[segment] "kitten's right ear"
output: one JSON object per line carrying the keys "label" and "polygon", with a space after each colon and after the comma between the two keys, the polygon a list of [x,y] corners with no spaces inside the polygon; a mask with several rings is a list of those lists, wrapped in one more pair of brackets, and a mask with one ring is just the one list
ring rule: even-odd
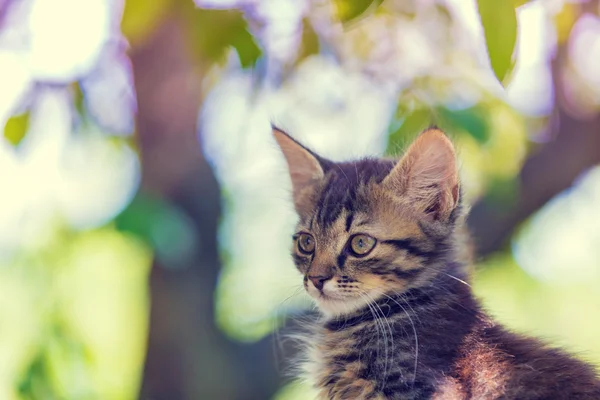
{"label": "kitten's right ear", "polygon": [[299,212],[304,209],[307,203],[307,196],[310,195],[311,190],[306,190],[311,188],[313,184],[324,177],[324,171],[318,156],[299,143],[284,132],[276,127],[272,127],[272,132],[284,155],[287,162],[292,183],[295,208]]}
{"label": "kitten's right ear", "polygon": [[383,185],[392,191],[406,196],[416,209],[437,219],[446,220],[458,204],[460,192],[459,187],[459,179],[454,148],[448,137],[440,130],[436,128],[430,128],[419,135],[406,152],[402,158],[383,181]]}

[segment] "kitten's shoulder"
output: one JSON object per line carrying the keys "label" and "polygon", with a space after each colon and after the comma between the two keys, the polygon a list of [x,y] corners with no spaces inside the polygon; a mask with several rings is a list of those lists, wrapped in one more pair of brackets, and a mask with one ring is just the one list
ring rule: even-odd
{"label": "kitten's shoulder", "polygon": [[539,340],[514,333],[497,324],[488,321],[476,328],[464,343],[457,366],[456,372],[463,389],[473,398],[496,398],[500,397],[510,399],[539,399],[543,398],[564,399],[600,399],[600,380],[594,367],[579,360],[563,350],[550,347]]}

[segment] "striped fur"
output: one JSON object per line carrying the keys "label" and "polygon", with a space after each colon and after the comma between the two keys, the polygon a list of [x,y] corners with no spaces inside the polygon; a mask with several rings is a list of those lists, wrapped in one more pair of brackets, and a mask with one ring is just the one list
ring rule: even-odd
{"label": "striped fur", "polygon": [[[299,218],[292,254],[298,269],[304,276],[304,287],[316,301],[324,316],[305,338],[306,350],[305,375],[319,391],[319,399],[600,399],[600,383],[595,369],[560,350],[550,348],[539,341],[512,333],[487,317],[478,304],[468,284],[467,261],[464,256],[464,217],[460,200],[460,190],[453,146],[443,133],[434,128],[422,133],[400,160],[367,159],[339,164],[325,160],[275,128],[274,133],[287,159],[294,187],[294,199]],[[350,240],[358,234],[375,238],[375,246],[364,255],[355,253]],[[297,237],[309,234],[311,248],[299,246]]]}

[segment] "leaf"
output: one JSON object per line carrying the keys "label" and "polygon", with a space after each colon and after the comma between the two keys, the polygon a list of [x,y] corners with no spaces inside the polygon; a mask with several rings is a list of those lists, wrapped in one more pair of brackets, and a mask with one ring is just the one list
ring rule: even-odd
{"label": "leaf", "polygon": [[577,20],[580,13],[577,4],[564,3],[562,8],[559,12],[554,15],[554,22],[557,36],[557,40],[558,44],[562,44],[566,42],[570,36],[571,31]]}
{"label": "leaf", "polygon": [[507,178],[491,177],[488,185],[488,189],[486,194],[486,198],[489,203],[499,210],[505,210],[515,206],[515,204],[518,200],[519,189],[518,180],[514,178]]}
{"label": "leaf", "polygon": [[29,113],[25,113],[20,115],[9,118],[5,125],[4,132],[4,136],[10,143],[14,145],[18,145],[25,136],[26,134],[29,123]]}
{"label": "leaf", "polygon": [[158,198],[143,194],[138,194],[128,206],[115,219],[116,226],[120,231],[132,233],[144,241],[154,249],[157,258],[167,267],[176,268],[186,264],[192,256],[198,243],[195,229],[185,213],[171,204]]}
{"label": "leaf", "polygon": [[402,116],[394,121],[390,124],[391,132],[389,135],[385,153],[391,156],[396,155],[400,149],[404,148],[413,137],[432,124],[432,110],[425,108],[420,108],[413,111],[408,116]]}
{"label": "leaf", "polygon": [[237,51],[242,67],[247,68],[255,65],[262,52],[255,39],[248,29],[248,24],[241,10],[189,9],[185,4],[181,9],[192,46],[192,50],[201,63],[215,63],[224,61],[228,49],[232,47]]}
{"label": "leaf", "polygon": [[490,130],[487,123],[487,117],[484,108],[476,106],[465,109],[457,110],[453,110],[443,107],[437,108],[437,113],[438,119],[436,122],[440,128],[444,129],[450,132],[458,130],[463,130],[470,134],[471,136],[481,144],[485,143],[489,140],[490,134]]}
{"label": "leaf", "polygon": [[318,54],[320,49],[319,38],[308,18],[304,18],[302,21],[302,35],[301,40],[300,47],[296,61],[298,63],[302,61],[311,55]]}
{"label": "leaf", "polygon": [[533,0],[513,0],[514,6],[516,8],[517,8],[526,4],[532,1]]}
{"label": "leaf", "polygon": [[79,82],[75,82],[72,84],[73,102],[74,106],[79,116],[83,116],[85,113],[84,96]]}
{"label": "leaf", "polygon": [[378,7],[384,0],[334,0],[337,18],[343,23],[347,23],[351,21],[356,19],[365,13],[370,8],[374,9]]}
{"label": "leaf", "polygon": [[45,349],[42,348],[37,351],[37,353],[25,370],[23,375],[17,383],[17,390],[21,397],[21,398],[29,400],[44,398],[52,399],[57,398],[55,389],[52,385],[52,383],[49,378],[50,372],[48,369],[47,355]]}
{"label": "leaf", "polygon": [[248,30],[245,28],[238,30],[237,34],[233,35],[231,44],[235,49],[238,54],[241,64],[243,68],[253,67],[256,63],[258,59],[263,53]]}
{"label": "leaf", "polygon": [[487,0],[478,0],[478,5],[479,13],[483,27],[487,49],[493,71],[500,82],[505,83],[514,65],[513,58],[517,36],[517,21],[516,12],[513,4],[507,1]]}
{"label": "leaf", "polygon": [[165,17],[169,15],[168,9],[173,5],[172,0],[126,0],[121,25],[121,31],[132,45],[138,45],[148,38],[152,32],[156,29]]}

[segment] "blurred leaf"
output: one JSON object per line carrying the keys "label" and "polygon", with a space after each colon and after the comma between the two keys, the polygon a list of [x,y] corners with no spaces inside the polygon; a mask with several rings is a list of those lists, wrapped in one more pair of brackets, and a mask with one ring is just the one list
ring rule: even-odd
{"label": "blurred leaf", "polygon": [[158,26],[164,17],[168,15],[168,10],[172,4],[172,0],[126,0],[124,10],[123,17],[121,23],[121,30],[130,43],[134,45],[144,41]]}
{"label": "blurred leaf", "polygon": [[93,398],[98,396],[94,394],[94,390],[91,377],[92,372],[89,366],[92,362],[88,349],[82,338],[78,337],[72,332],[66,331],[59,321],[54,321],[55,324],[54,331],[49,337],[46,347],[47,359],[47,375],[46,379],[50,381],[58,394],[57,398]]}
{"label": "blurred leaf", "polygon": [[435,122],[439,127],[448,131],[464,130],[468,133],[481,144],[487,142],[490,136],[490,131],[487,122],[485,111],[481,106],[476,106],[465,109],[457,110],[453,110],[443,107],[436,109],[437,118]]}
{"label": "blurred leaf", "polygon": [[25,113],[20,115],[9,118],[5,126],[4,131],[4,136],[8,141],[14,145],[19,144],[26,134],[29,123],[29,113]]}
{"label": "blurred leaf", "polygon": [[166,266],[174,268],[183,265],[192,256],[191,252],[196,251],[198,244],[195,232],[187,217],[183,212],[167,202],[144,194],[138,194],[126,209],[121,212],[115,219],[117,229],[134,234],[146,242],[155,250],[157,258]]}
{"label": "blurred leaf", "polygon": [[320,45],[318,36],[308,18],[304,18],[302,21],[302,34],[299,52],[298,51],[297,63],[299,63],[306,58],[312,55],[319,53]]}
{"label": "blurred leaf", "polygon": [[453,110],[443,107],[430,108],[421,106],[412,111],[407,111],[404,106],[404,102],[401,102],[398,107],[397,118],[390,125],[390,133],[386,150],[386,155],[392,155],[397,154],[398,149],[404,148],[407,143],[418,134],[430,126],[435,125],[446,132],[451,134],[458,131],[464,131],[474,138],[480,144],[487,142],[490,136],[490,130],[487,121],[487,117],[484,106],[475,106],[465,109],[457,110]]}
{"label": "blurred leaf", "polygon": [[437,3],[435,5],[435,9],[437,10],[438,14],[444,17],[447,22],[451,22],[453,19],[452,14],[448,8],[445,4]]}
{"label": "blurred leaf", "polygon": [[484,31],[487,48],[492,68],[496,76],[501,83],[505,83],[514,65],[513,58],[517,36],[517,19],[514,5],[507,1],[487,0],[478,0],[478,7],[480,16]]}
{"label": "blurred leaf", "polygon": [[557,36],[557,40],[558,44],[565,43],[568,39],[570,35],[572,29],[574,25],[577,20],[579,13],[578,6],[577,4],[567,3],[565,2],[561,10],[554,17],[554,21],[556,29]]}
{"label": "blurred leaf", "polygon": [[299,380],[295,380],[285,386],[279,390],[276,394],[271,400],[304,400],[309,399],[318,398],[318,391],[307,382]]}
{"label": "blurred leaf", "polygon": [[248,24],[242,11],[238,10],[190,9],[185,3],[182,8],[182,12],[185,19],[192,46],[192,50],[202,63],[216,63],[224,61],[227,51],[231,46],[235,49],[239,57],[242,67],[247,68],[255,65],[262,52],[248,28]]}
{"label": "blurred leaf", "polygon": [[349,22],[361,16],[370,8],[374,9],[380,5],[384,0],[334,0],[334,4],[336,9],[337,18],[343,23]]}
{"label": "blurred leaf", "polygon": [[52,338],[48,344],[48,359],[52,382],[60,392],[60,399],[99,399],[128,400],[136,398],[135,394],[139,389],[137,380],[142,370],[148,331],[148,278],[153,254],[148,247],[131,235],[120,233],[111,226],[99,229],[76,233],[67,242],[56,262],[61,267],[54,269],[51,299],[55,307],[51,315],[55,321]]}
{"label": "blurred leaf", "polygon": [[241,64],[243,68],[251,67],[255,65],[257,60],[261,56],[262,52],[254,40],[253,36],[249,32],[248,30],[244,29],[239,32],[232,42],[232,45],[236,50],[240,59]]}
{"label": "blurred leaf", "polygon": [[386,147],[386,155],[396,155],[400,149],[404,148],[413,137],[432,124],[432,109],[420,108],[411,112],[411,113],[392,122],[391,127],[392,131],[388,138],[388,143]]}
{"label": "blurred leaf", "polygon": [[533,0],[513,0],[514,4],[514,7],[519,7],[524,5],[532,1]]}
{"label": "blurred leaf", "polygon": [[83,116],[85,114],[84,103],[84,96],[80,86],[78,82],[76,82],[72,84],[73,94],[73,102],[76,110],[79,115],[79,116]]}
{"label": "blurred leaf", "polygon": [[22,398],[27,400],[44,399],[56,399],[57,397],[54,388],[52,388],[48,379],[49,372],[48,370],[45,351],[41,349],[32,361],[21,380],[17,385],[19,394]]}
{"label": "blurred leaf", "polygon": [[132,233],[150,243],[151,232],[157,216],[161,214],[166,213],[169,206],[166,203],[154,198],[140,194],[134,198],[127,208],[124,209],[115,219],[116,226],[118,230]]}
{"label": "blurred leaf", "polygon": [[496,209],[501,210],[511,209],[518,200],[519,187],[517,179],[512,178],[502,178],[491,176],[488,185],[488,189],[486,195],[486,197],[489,201]]}

